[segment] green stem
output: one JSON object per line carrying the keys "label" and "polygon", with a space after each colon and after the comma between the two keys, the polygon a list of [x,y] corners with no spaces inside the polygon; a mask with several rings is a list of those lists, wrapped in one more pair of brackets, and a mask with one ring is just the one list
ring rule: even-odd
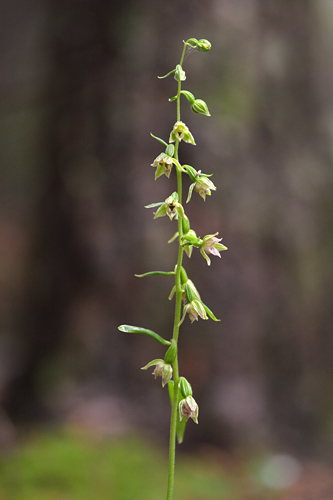
{"label": "green stem", "polygon": [[[166,500],[172,500],[173,498],[175,467],[176,437],[178,410],[179,388],[179,379],[178,354],[173,364],[173,371],[174,387],[170,425],[169,460],[169,468],[167,494]],[[177,265],[175,275],[176,298],[173,333],[173,338],[178,345],[179,329],[179,325],[181,317],[182,299],[181,272],[183,253],[183,248],[180,243],[183,235],[182,220],[180,217],[178,220],[178,229],[179,241]],[[179,203],[182,203],[182,173],[177,170],[177,188]],[[177,101],[177,121],[180,121],[180,103],[181,81],[178,82]],[[174,157],[178,162],[178,153],[179,141],[176,139]],[[184,59],[187,44],[185,42],[180,62],[181,66]]]}

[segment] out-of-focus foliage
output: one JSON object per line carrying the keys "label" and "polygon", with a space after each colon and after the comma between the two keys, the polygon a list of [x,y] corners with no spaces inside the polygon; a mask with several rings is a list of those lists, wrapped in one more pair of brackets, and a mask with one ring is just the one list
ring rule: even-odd
{"label": "out-of-focus foliage", "polygon": [[[133,434],[125,438],[97,441],[92,438],[62,432],[60,433],[35,435],[29,438],[22,448],[0,462],[0,494],[2,500],[82,500],[88,500],[95,498],[102,500],[112,499],[117,500],[153,500],[160,498],[166,481],[165,475],[167,457],[157,446]],[[176,482],[177,494],[175,498],[182,500],[188,499],[225,500],[251,499],[256,493],[256,500],[273,498],[269,492],[255,480],[250,464],[243,461],[230,463],[231,469],[227,472],[214,454],[212,457],[206,456],[198,457],[179,456],[178,475]]]}

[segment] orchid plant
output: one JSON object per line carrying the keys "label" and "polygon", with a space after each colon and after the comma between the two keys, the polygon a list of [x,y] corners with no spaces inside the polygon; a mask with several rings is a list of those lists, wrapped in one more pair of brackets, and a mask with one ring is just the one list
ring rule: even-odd
{"label": "orchid plant", "polygon": [[118,326],[120,331],[127,333],[141,333],[149,336],[168,348],[163,359],[154,359],[144,366],[143,371],[154,366],[153,375],[162,379],[162,387],[168,385],[171,407],[169,454],[169,470],[166,500],[173,500],[175,465],[176,439],[180,444],[183,440],[186,424],[190,418],[198,425],[199,407],[193,396],[192,387],[188,380],[180,375],[178,361],[178,342],[180,327],[187,315],[192,323],[200,318],[204,320],[210,318],[214,321],[219,321],[214,314],[202,300],[198,291],[193,282],[189,279],[183,264],[184,251],[190,258],[194,247],[198,248],[209,266],[212,264],[209,255],[221,257],[220,252],[228,248],[221,243],[221,238],[217,237],[218,233],[208,234],[201,239],[191,227],[183,205],[182,175],[188,175],[192,182],[190,186],[186,202],[190,202],[194,190],[204,199],[217,189],[210,179],[211,174],[205,174],[189,165],[182,165],[179,158],[179,147],[181,142],[196,145],[194,138],[187,125],[181,120],[180,111],[181,96],[185,97],[194,113],[210,116],[207,104],[202,100],[196,98],[189,90],[182,90],[182,84],[186,79],[183,63],[186,51],[195,49],[202,52],[208,52],[211,48],[211,44],[208,40],[191,38],[184,43],[180,61],[173,70],[160,78],[164,78],[173,75],[177,83],[177,94],[168,101],[176,101],[176,121],[170,133],[168,142],[152,134],[153,138],[160,142],[165,150],[156,157],[151,166],[156,167],[155,180],[164,175],[169,179],[174,168],[176,176],[177,189],[163,201],[150,204],[145,208],[155,208],[154,219],[165,216],[177,223],[177,231],[168,243],[178,241],[178,256],[174,271],[153,271],[138,275],[140,278],[154,275],[173,276],[174,285],[169,296],[170,301],[175,297],[175,306],[172,336],[169,341],[150,329],[127,325]]}

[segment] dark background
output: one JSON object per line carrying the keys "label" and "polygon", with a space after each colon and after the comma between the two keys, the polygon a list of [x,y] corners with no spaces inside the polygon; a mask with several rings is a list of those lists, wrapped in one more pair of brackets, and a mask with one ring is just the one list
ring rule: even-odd
{"label": "dark background", "polygon": [[172,327],[173,304],[167,300],[173,278],[134,278],[134,274],[157,269],[172,270],[176,260],[176,245],[166,245],[176,226],[165,218],[154,221],[144,205],[165,199],[175,188],[175,177],[154,180],[153,159],[162,151],[150,132],[167,140],[175,118],[175,104],[167,101],[177,91],[173,77],[157,80],[180,60],[182,41],[192,37],[209,39],[213,45],[210,53],[191,52],[185,60],[186,88],[207,102],[212,118],[191,113],[184,98],[182,116],[198,142],[196,147],[181,144],[181,161],[211,174],[218,190],[204,202],[195,192],[187,211],[199,236],[219,231],[229,249],[208,268],[198,251],[183,262],[205,301],[222,322],[200,321],[191,327],[187,318],[182,328],[180,344],[181,373],[191,381],[200,409],[200,426],[189,426],[189,443],[211,442],[228,448],[263,445],[308,455],[329,456],[333,445],[332,236],[332,131],[333,103],[332,38],[333,10],[329,2],[314,0],[233,0],[179,1],[13,0],[1,6],[0,27],[0,196],[0,389],[2,444],[6,444],[19,424],[53,420],[91,426],[109,434],[133,425],[167,434],[169,415],[168,395],[141,366],[164,353],[151,339],[120,334],[116,327],[123,322],[148,327],[169,338]]}

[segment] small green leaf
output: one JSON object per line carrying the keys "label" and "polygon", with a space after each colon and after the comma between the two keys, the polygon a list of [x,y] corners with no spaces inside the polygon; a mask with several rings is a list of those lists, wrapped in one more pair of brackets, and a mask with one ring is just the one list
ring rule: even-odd
{"label": "small green leaf", "polygon": [[120,325],[118,328],[119,331],[126,333],[141,333],[149,336],[153,338],[159,342],[163,345],[170,345],[170,341],[166,340],[156,333],[154,331],[140,327],[128,325]]}
{"label": "small green leaf", "polygon": [[174,386],[174,381],[169,381],[168,383],[168,387],[170,400],[171,406],[173,402]]}
{"label": "small green leaf", "polygon": [[168,143],[167,143],[162,139],[156,136],[151,133],[150,132],[151,137],[155,138],[157,140],[161,143],[166,147],[168,146]]}
{"label": "small green leaf", "polygon": [[195,38],[191,38],[189,39],[184,43],[189,44],[193,44],[196,48],[196,44],[198,43],[198,40]]}
{"label": "small green leaf", "polygon": [[153,208],[162,206],[165,203],[163,202],[156,202],[158,203],[153,203],[146,206],[143,208]]}
{"label": "small green leaf", "polygon": [[172,300],[173,297],[176,292],[176,286],[174,285],[169,295],[168,299],[171,300]]}
{"label": "small green leaf", "polygon": [[[187,422],[184,416],[180,421],[179,414],[179,399],[178,397],[177,406],[177,424],[176,426],[177,440],[180,445],[183,441],[185,430],[186,424]],[[169,380],[168,384],[169,394],[171,406],[172,406],[174,393],[174,382]]]}
{"label": "small green leaf", "polygon": [[160,79],[162,79],[167,77],[172,74],[176,71],[176,68],[170,71],[170,72],[165,75],[160,77],[160,76],[157,77]]}
{"label": "small green leaf", "polygon": [[145,370],[152,366],[159,365],[157,364],[163,363],[163,359],[155,359],[151,361],[148,364],[141,368],[143,370]]}
{"label": "small green leaf", "polygon": [[189,202],[191,199],[194,187],[195,187],[195,183],[192,183],[189,188],[188,196],[186,202],[186,203],[190,203]]}
{"label": "small green leaf", "polygon": [[168,240],[168,243],[171,243],[176,240],[176,239],[179,235],[179,234],[177,231],[173,236],[173,237]]}
{"label": "small green leaf", "polygon": [[195,101],[195,97],[191,92],[184,90],[183,89],[180,93],[184,95],[190,103],[191,104],[193,104]]}
{"label": "small green leaf", "polygon": [[148,276],[158,275],[162,275],[169,276],[175,275],[175,272],[173,271],[168,272],[158,271],[152,271],[154,272],[149,272],[142,274],[135,274],[135,276],[140,278]]}
{"label": "small green leaf", "polygon": [[[177,421],[176,430],[177,436],[177,440],[180,445],[183,442],[185,430],[187,422],[184,416],[180,421],[178,416]],[[179,410],[177,410],[177,413],[179,413]]]}
{"label": "small green leaf", "polygon": [[198,172],[192,166],[188,165],[183,165],[183,167],[186,171],[189,176],[193,182],[196,182],[197,178],[197,176]]}
{"label": "small green leaf", "polygon": [[177,99],[177,95],[173,97],[168,99],[170,101],[168,102],[172,102],[176,100]]}

